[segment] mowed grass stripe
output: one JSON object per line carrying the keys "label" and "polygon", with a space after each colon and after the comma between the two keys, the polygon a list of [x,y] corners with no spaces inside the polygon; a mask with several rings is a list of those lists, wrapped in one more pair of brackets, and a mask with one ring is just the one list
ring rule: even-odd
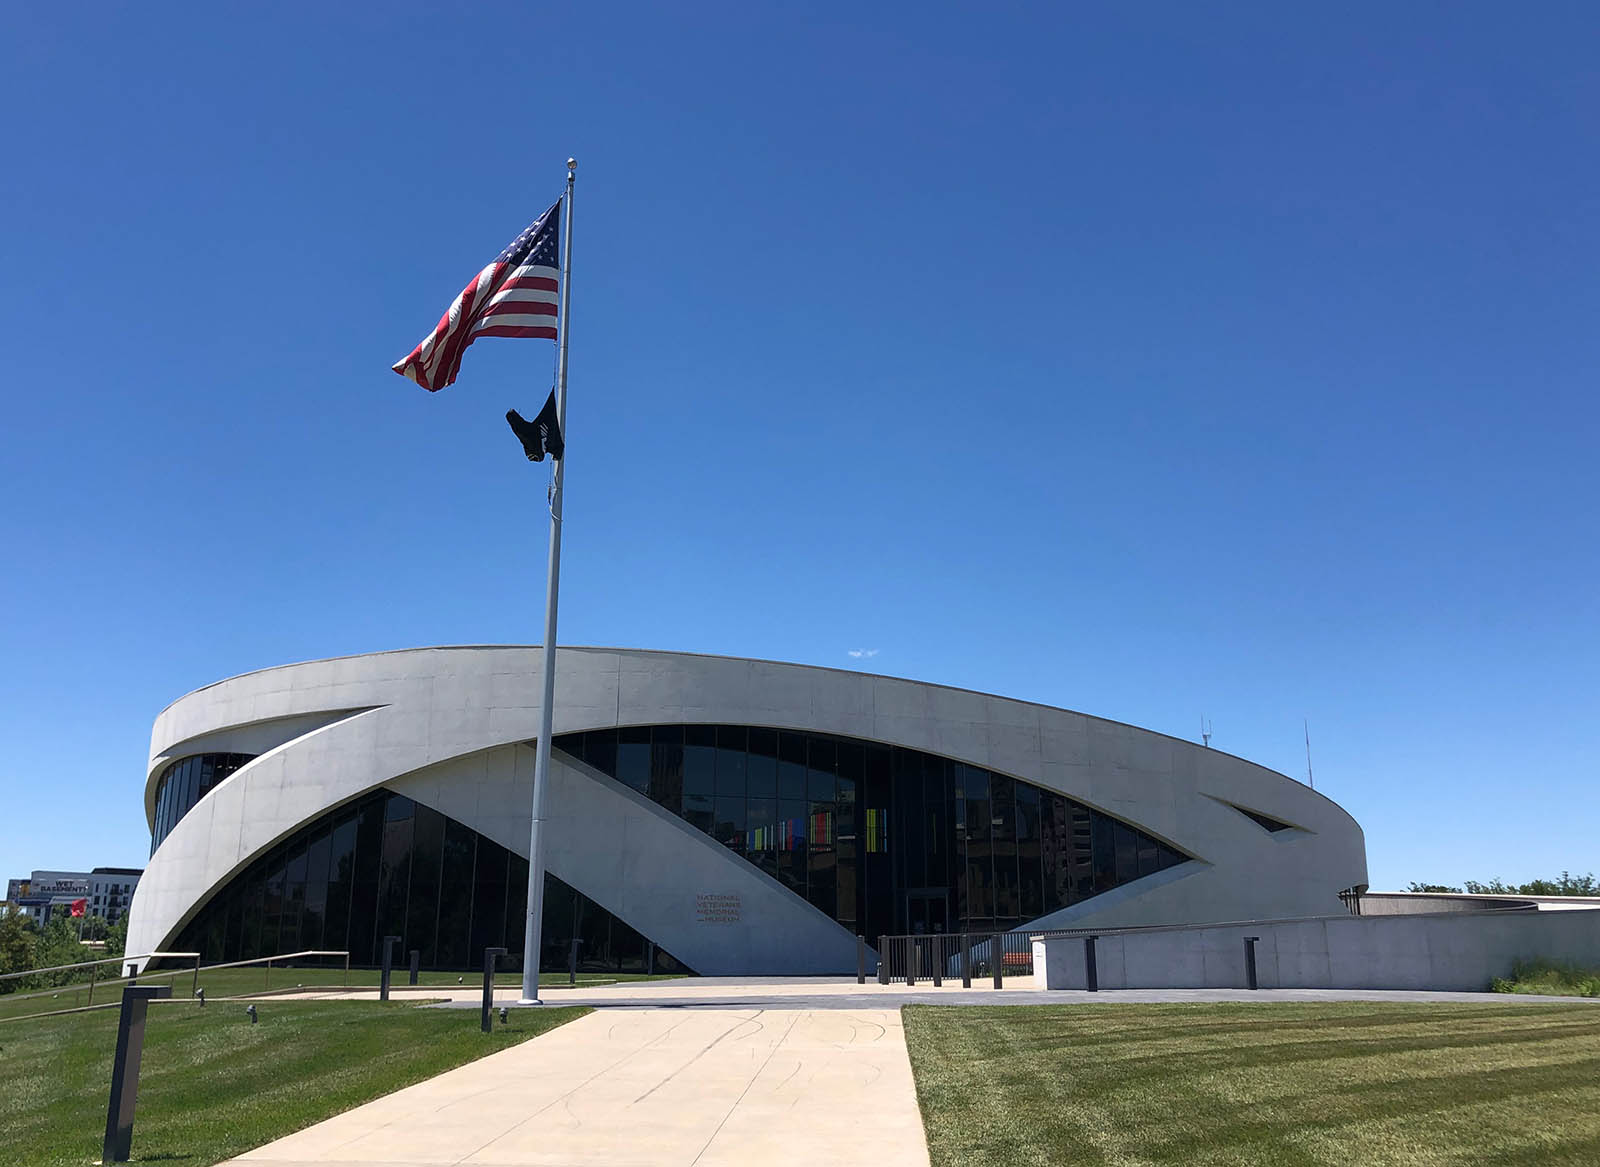
{"label": "mowed grass stripe", "polygon": [[[258,1002],[259,1024],[251,1025],[241,1004],[154,1004],[149,1011],[134,1136],[134,1161],[163,1161],[199,1167],[220,1161],[481,1056],[504,1049],[589,1012],[583,1008],[559,1007],[514,1011],[488,1035],[481,1034],[477,1011],[421,1009],[410,1003],[266,1001]],[[0,1165],[22,1167],[85,1165],[100,1159],[118,1015],[110,1011],[13,1023],[0,1029]]]}
{"label": "mowed grass stripe", "polygon": [[1328,1003],[959,1008],[914,1005],[905,1010],[906,1031],[934,1167],[961,1164],[1374,1164],[1594,1164],[1600,1131],[1600,1008],[1593,1006]]}

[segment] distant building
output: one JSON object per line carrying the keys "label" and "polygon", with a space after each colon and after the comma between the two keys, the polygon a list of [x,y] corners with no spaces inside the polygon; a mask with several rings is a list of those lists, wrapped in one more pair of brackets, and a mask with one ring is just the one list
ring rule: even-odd
{"label": "distant building", "polygon": [[70,915],[73,903],[84,901],[84,916],[101,916],[109,923],[114,923],[127,913],[136,886],[143,873],[142,869],[115,867],[97,867],[90,871],[34,870],[29,879],[10,879],[7,886],[6,910],[20,912],[41,928],[56,914]]}

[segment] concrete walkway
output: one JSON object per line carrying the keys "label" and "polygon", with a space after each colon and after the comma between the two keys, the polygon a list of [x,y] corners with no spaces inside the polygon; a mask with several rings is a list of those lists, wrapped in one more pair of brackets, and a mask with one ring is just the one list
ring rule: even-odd
{"label": "concrete walkway", "polygon": [[281,1167],[336,1163],[383,1167],[441,1167],[458,1164],[555,1167],[684,1167],[786,1162],[797,1154],[816,1164],[871,1164],[875,1167],[926,1167],[928,1159],[898,1008],[866,1009],[632,1009],[599,1011],[516,1046],[392,1094],[228,1162]]}
{"label": "concrete walkway", "polygon": [[[611,1008],[758,1008],[799,1010],[895,1010],[906,1004],[983,1005],[1061,1005],[1105,1003],[1164,1003],[1349,1001],[1516,1005],[1550,1003],[1600,1005],[1600,999],[1464,992],[1330,989],[1149,989],[1089,991],[1036,989],[1032,977],[1013,977],[998,991],[987,981],[978,981],[968,990],[956,979],[937,987],[924,980],[911,987],[902,984],[880,985],[873,979],[859,986],[853,977],[739,978],[702,977],[646,982],[626,982],[603,986],[551,987],[540,989],[547,1004]],[[481,986],[422,987],[393,989],[394,998],[442,1000],[442,1007],[481,1008]],[[285,996],[319,999],[377,999],[377,990],[310,990]],[[521,991],[501,986],[495,992],[496,1005],[515,1007]]]}

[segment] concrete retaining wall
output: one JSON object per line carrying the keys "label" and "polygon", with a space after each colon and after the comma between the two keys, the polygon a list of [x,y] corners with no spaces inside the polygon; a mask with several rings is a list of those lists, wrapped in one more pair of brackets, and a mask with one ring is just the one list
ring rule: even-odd
{"label": "concrete retaining wall", "polygon": [[[1096,943],[1099,988],[1238,988],[1247,986],[1244,937],[1255,936],[1258,985],[1262,988],[1327,988],[1464,991],[1485,991],[1493,978],[1509,976],[1515,961],[1539,958],[1592,967],[1600,966],[1600,911],[1512,911],[1428,916],[1328,917],[1286,922],[1202,927],[1102,936]],[[1035,980],[1042,989],[1085,989],[1085,943],[1077,937],[1034,940]]]}

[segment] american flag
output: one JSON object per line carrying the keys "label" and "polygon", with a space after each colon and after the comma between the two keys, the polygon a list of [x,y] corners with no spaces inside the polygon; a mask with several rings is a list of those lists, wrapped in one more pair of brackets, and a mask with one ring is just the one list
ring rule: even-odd
{"label": "american flag", "polygon": [[557,338],[557,326],[561,204],[559,199],[492,262],[474,277],[441,318],[433,333],[392,368],[431,392],[439,390],[455,381],[465,349],[479,336]]}

